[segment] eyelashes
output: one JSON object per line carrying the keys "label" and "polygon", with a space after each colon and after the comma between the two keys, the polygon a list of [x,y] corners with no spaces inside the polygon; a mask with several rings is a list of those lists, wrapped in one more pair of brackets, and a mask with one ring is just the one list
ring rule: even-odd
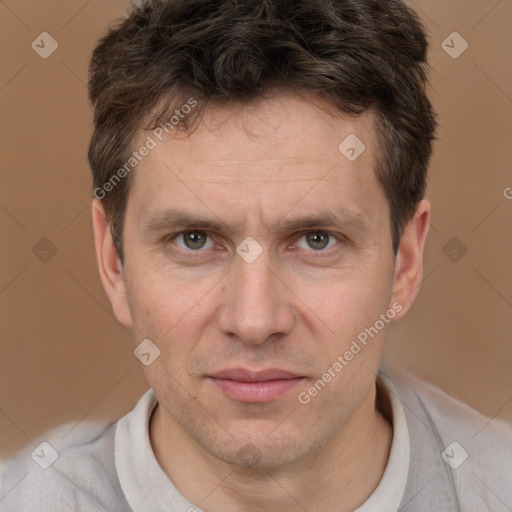
{"label": "eyelashes", "polygon": [[[211,244],[205,248],[212,248],[214,245],[213,241],[206,232],[202,231],[186,231],[178,234],[172,238],[173,243],[185,250],[189,250],[196,251],[204,249],[208,242]],[[179,245],[180,240],[183,245]]]}
{"label": "eyelashes", "polygon": [[[294,251],[304,251],[313,253],[327,253],[339,246],[343,241],[343,237],[324,230],[311,230],[300,233],[294,237],[295,242],[287,247]],[[211,235],[204,231],[200,230],[185,230],[167,237],[166,242],[171,243],[185,253],[198,254],[209,251],[211,249],[223,247],[214,241]]]}

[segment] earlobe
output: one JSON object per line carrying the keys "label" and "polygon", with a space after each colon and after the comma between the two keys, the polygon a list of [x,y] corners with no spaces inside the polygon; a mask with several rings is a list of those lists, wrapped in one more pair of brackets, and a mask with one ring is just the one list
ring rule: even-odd
{"label": "earlobe", "polygon": [[395,262],[395,266],[392,303],[398,302],[402,305],[402,309],[396,319],[402,318],[412,305],[419,291],[421,285],[423,274],[423,256],[425,244],[429,229],[431,216],[431,206],[428,200],[422,200],[418,205],[413,219],[407,224],[402,235]]}
{"label": "earlobe", "polygon": [[128,327],[132,327],[132,320],[126,293],[126,289],[122,265],[117,250],[113,241],[110,229],[106,217],[104,207],[100,200],[94,199],[92,203],[92,218],[96,255],[100,278],[106,293],[110,301],[115,315],[119,322]]}

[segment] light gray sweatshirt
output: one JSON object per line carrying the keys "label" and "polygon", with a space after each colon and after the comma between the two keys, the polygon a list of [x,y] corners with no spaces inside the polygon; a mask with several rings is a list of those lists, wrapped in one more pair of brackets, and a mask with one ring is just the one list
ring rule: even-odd
{"label": "light gray sweatshirt", "polygon": [[[391,402],[393,427],[393,440],[387,465],[379,485],[357,512],[512,512],[512,429],[506,422],[489,419],[437,389],[407,374],[393,373],[382,377]],[[41,435],[20,452],[6,467],[0,482],[0,510],[4,512],[88,512],[97,511],[120,512],[201,512],[200,504],[193,504],[180,494],[159,465],[151,448],[149,436],[149,419],[156,404],[154,395],[150,389],[132,411],[118,421],[107,425],[95,423],[80,424],[70,432],[68,424]]]}

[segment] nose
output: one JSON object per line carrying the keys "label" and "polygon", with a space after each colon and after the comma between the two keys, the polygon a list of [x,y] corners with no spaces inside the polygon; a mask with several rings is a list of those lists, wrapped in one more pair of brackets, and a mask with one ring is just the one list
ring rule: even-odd
{"label": "nose", "polygon": [[218,321],[218,327],[225,335],[234,336],[246,344],[255,345],[264,344],[269,338],[273,338],[290,333],[294,324],[293,304],[289,301],[291,293],[275,270],[271,268],[269,259],[264,252],[255,262],[247,263],[242,258],[237,257],[231,272],[228,273],[225,291]]}

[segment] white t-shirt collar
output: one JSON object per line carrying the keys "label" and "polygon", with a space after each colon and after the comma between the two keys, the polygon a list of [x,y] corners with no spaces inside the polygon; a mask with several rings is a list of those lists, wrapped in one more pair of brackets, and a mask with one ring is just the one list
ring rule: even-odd
{"label": "white t-shirt collar", "polygon": [[[156,512],[167,512],[171,510],[180,510],[185,512],[189,510],[201,511],[180,494],[159,464],[152,449],[149,434],[149,420],[157,402],[152,390],[148,390],[131,412],[118,421],[115,436],[115,462],[119,480],[127,501],[134,512],[146,512],[150,510]],[[393,428],[393,437],[388,462],[382,477],[376,489],[369,497],[355,512],[381,512],[384,505],[386,511],[393,512],[398,510],[406,487],[409,469],[410,441],[404,410],[396,389],[392,382],[381,374],[382,379],[389,393],[392,408]]]}
{"label": "white t-shirt collar", "polygon": [[368,498],[355,512],[393,512],[398,511],[404,494],[408,478],[410,458],[410,441],[405,412],[397,390],[393,383],[381,373],[380,376],[388,392],[391,403],[393,424],[393,437],[388,461],[381,479],[376,489]]}

